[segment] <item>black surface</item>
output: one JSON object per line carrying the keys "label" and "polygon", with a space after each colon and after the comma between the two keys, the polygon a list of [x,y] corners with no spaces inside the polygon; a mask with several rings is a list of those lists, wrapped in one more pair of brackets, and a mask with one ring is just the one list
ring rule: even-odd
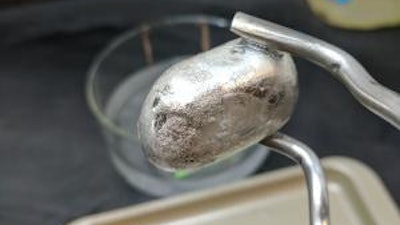
{"label": "black surface", "polygon": [[[62,224],[80,216],[145,201],[152,198],[129,187],[113,170],[95,120],[88,110],[83,93],[86,70],[95,54],[115,35],[137,23],[157,17],[180,13],[205,13],[230,16],[238,9],[317,36],[343,48],[352,54],[382,83],[400,92],[400,75],[399,51],[400,29],[394,29],[371,32],[359,32],[345,31],[327,27],[315,18],[302,1],[263,0],[251,1],[175,1],[114,1],[110,0],[60,1],[0,10],[0,220],[0,224]],[[382,178],[396,201],[400,204],[400,133],[359,105],[345,89],[325,72],[305,61],[297,60],[301,90],[299,102],[296,111],[285,132],[303,141],[315,149],[319,156],[344,155],[358,159],[370,165]],[[265,171],[291,164],[283,157],[273,154],[259,171]]]}

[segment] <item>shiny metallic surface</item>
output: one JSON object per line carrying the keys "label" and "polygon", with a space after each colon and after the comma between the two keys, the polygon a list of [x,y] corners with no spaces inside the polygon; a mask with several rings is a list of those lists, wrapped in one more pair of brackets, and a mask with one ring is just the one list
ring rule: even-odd
{"label": "shiny metallic surface", "polygon": [[231,29],[234,33],[262,44],[266,44],[280,50],[288,52],[305,58],[324,68],[337,78],[341,82],[342,82],[358,101],[368,109],[390,123],[399,130],[400,128],[400,95],[378,83],[365,69],[356,59],[346,52],[330,44],[318,39],[285,27],[239,12],[235,16],[232,22]]}
{"label": "shiny metallic surface", "polygon": [[318,158],[313,151],[309,147],[293,138],[278,133],[261,141],[261,143],[269,147],[273,150],[290,158],[301,166],[304,172],[309,196],[309,201],[310,225],[330,225],[329,216],[329,203],[327,185],[322,167]]}
{"label": "shiny metallic surface", "polygon": [[329,225],[329,206],[327,190],[324,174],[318,159],[311,149],[292,138],[276,133],[288,120],[297,98],[297,82],[296,71],[290,56],[277,50],[285,51],[305,58],[317,64],[330,72],[347,87],[357,100],[367,108],[400,130],[400,95],[379,84],[369,74],[351,55],[336,47],[318,39],[278,25],[238,12],[232,21],[231,30],[245,39],[238,39],[184,61],[168,69],[155,84],[144,103],[138,127],[144,149],[151,162],[164,170],[185,169],[194,168],[217,161],[260,141],[264,144],[289,157],[302,166],[306,178],[309,195],[310,223],[314,225]]}
{"label": "shiny metallic surface", "polygon": [[242,39],[236,39],[206,52],[196,55],[177,64],[165,71],[155,83],[143,104],[141,114],[138,123],[138,132],[145,152],[150,161],[159,168],[172,171],[178,169],[191,169],[215,162],[246,148],[275,133],[288,121],[296,101],[298,92],[297,83],[297,74],[293,61],[288,54],[261,46]]}

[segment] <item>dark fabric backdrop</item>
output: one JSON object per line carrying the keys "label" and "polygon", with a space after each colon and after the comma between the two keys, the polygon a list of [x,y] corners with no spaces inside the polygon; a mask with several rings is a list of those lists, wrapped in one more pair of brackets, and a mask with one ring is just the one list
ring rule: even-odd
{"label": "dark fabric backdrop", "polygon": [[[80,216],[147,201],[153,198],[131,188],[113,170],[95,120],[89,111],[84,99],[83,89],[85,80],[85,73],[93,57],[113,36],[143,21],[175,14],[202,13],[231,17],[235,11],[239,10],[312,34],[345,49],[357,58],[374,76],[378,81],[400,92],[399,28],[367,32],[346,31],[326,26],[316,19],[303,0],[202,0],[89,0],[85,1],[71,0],[57,0],[0,9],[0,224],[10,225],[39,224],[62,224]],[[297,59],[301,89],[299,102],[293,118],[285,128],[285,132],[303,141],[315,149],[319,156],[342,155],[353,157],[370,165],[382,178],[394,198],[400,204],[400,133],[360,106],[344,88],[328,74],[310,63]],[[287,159],[273,153],[258,172],[266,171],[291,164]]]}

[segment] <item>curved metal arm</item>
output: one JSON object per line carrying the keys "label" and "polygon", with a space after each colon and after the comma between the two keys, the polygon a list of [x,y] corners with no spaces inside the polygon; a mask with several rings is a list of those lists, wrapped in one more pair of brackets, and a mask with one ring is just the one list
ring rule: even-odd
{"label": "curved metal arm", "polygon": [[231,30],[240,36],[251,39],[257,42],[266,43],[281,50],[303,57],[312,62],[324,68],[335,76],[338,80],[344,84],[347,88],[359,102],[371,111],[390,123],[395,127],[400,130],[400,95],[397,93],[383,86],[376,81],[371,76],[356,59],[346,52],[332,45],[321,40],[299,32],[255,17],[239,12],[234,16],[231,27]]}
{"label": "curved metal arm", "polygon": [[301,165],[305,175],[309,197],[310,225],[329,225],[329,202],[327,190],[327,186],[322,168],[319,159],[311,149],[303,143],[283,134],[277,134],[261,141],[261,143],[269,147],[273,148],[273,150],[292,159],[297,163]]}

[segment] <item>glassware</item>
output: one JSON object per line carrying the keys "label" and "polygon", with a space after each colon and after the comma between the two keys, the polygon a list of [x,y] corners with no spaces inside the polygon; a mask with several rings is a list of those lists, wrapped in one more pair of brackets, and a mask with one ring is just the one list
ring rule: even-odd
{"label": "glassware", "polygon": [[195,15],[172,17],[149,24],[144,24],[117,37],[96,57],[89,70],[86,88],[86,96],[90,108],[99,122],[107,144],[113,164],[117,170],[126,180],[129,184],[146,193],[157,196],[164,196],[192,190],[210,187],[234,181],[253,173],[264,160],[269,153],[263,145],[256,145],[250,150],[235,155],[227,159],[196,171],[178,171],[174,173],[160,171],[148,162],[142,152],[136,129],[136,123],[141,109],[141,105],[152,84],[165,69],[185,58],[230,40],[235,37],[228,29],[228,21],[219,17]]}

